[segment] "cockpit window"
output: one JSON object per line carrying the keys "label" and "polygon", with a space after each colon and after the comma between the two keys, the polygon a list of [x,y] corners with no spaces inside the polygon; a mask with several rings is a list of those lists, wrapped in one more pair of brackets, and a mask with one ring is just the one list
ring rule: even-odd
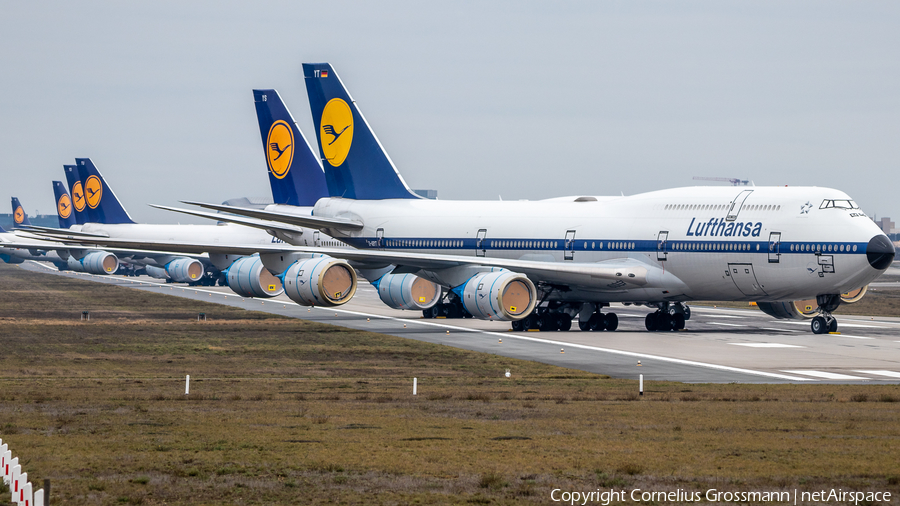
{"label": "cockpit window", "polygon": [[858,205],[854,201],[850,200],[842,199],[824,199],[819,209],[833,208],[844,209],[859,209]]}

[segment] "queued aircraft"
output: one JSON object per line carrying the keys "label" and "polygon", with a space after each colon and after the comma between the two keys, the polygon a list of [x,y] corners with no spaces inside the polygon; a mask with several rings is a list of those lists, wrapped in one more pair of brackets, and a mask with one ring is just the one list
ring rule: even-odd
{"label": "queued aircraft", "polygon": [[[348,300],[356,292],[357,278],[356,266],[321,255],[320,250],[353,249],[316,229],[227,214],[180,210],[189,214],[265,230],[279,240],[279,244],[255,245],[185,241],[181,238],[161,240],[148,238],[98,237],[71,238],[86,243],[137,249],[156,249],[186,253],[208,252],[212,257],[226,253],[234,255],[258,253],[263,265],[283,283],[287,295],[297,303],[305,305],[336,305]],[[309,217],[314,203],[320,198],[328,195],[324,174],[314,153],[275,89],[253,90],[263,148],[266,156],[270,184],[276,203],[265,207],[260,213],[287,212]],[[375,286],[382,301],[394,309],[427,310],[436,305],[443,294],[439,285],[408,273],[390,274],[395,266],[360,264],[359,272]],[[225,212],[239,207],[222,205]],[[153,206],[162,209],[178,210],[165,206]],[[301,252],[295,246],[309,248]]]}
{"label": "queued aircraft", "polygon": [[[390,269],[392,274],[411,273],[447,288],[457,309],[483,319],[511,320],[515,330],[533,328],[567,330],[576,316],[581,330],[615,330],[619,321],[613,312],[602,312],[612,301],[657,308],[644,319],[648,330],[678,330],[691,315],[687,302],[698,300],[755,301],[764,312],[778,318],[805,318],[793,301],[816,299],[811,328],[814,333],[835,332],[838,324],[832,313],[841,302],[841,293],[859,290],[882,273],[894,259],[894,246],[847,194],[836,189],[813,187],[696,187],[669,189],[628,196],[575,196],[536,201],[433,201],[419,198],[410,190],[332,67],[326,63],[302,65],[330,197],[318,200],[311,215],[284,208],[279,210],[227,209],[230,213],[276,222],[317,228],[358,249],[354,250],[321,249],[335,268],[352,261],[357,268]],[[354,291],[349,288],[330,300],[335,304],[348,301]],[[222,205],[193,203],[209,209],[224,210]]]}
{"label": "queued aircraft", "polygon": [[58,266],[63,266],[66,262],[54,250],[54,246],[61,246],[58,242],[42,240],[34,240],[24,241],[14,232],[16,230],[25,229],[32,225],[18,198],[12,196],[11,201],[14,221],[13,226],[13,231],[7,231],[0,226],[0,261],[11,264],[19,264],[27,260],[50,262]]}

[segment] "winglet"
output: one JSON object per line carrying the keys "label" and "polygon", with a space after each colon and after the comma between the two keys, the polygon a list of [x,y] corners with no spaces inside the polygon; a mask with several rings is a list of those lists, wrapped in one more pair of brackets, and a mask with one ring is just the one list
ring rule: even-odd
{"label": "winglet", "polygon": [[30,221],[21,204],[18,198],[12,196],[11,201],[14,221],[13,228],[18,228],[31,225]]}
{"label": "winglet", "polygon": [[134,223],[93,163],[90,158],[76,158],[79,175],[83,185],[87,216],[88,220],[92,222],[110,224]]}
{"label": "winglet", "polygon": [[298,206],[313,206],[320,198],[329,197],[324,173],[317,158],[277,91],[273,89],[254,89],[253,93],[274,203]]}
{"label": "winglet", "polygon": [[76,223],[73,206],[68,192],[62,182],[58,181],[53,181],[52,183],[55,199],[57,203],[57,211],[60,229],[67,229]]}
{"label": "winglet", "polygon": [[320,152],[330,195],[363,200],[393,199],[397,198],[412,199],[421,198],[410,190],[331,65],[327,63],[303,63],[303,71]]}
{"label": "winglet", "polygon": [[77,165],[64,165],[64,171],[66,178],[72,203],[76,225],[77,224],[81,225],[87,222],[86,209],[86,201],[84,197],[84,193],[82,184],[77,167]]}

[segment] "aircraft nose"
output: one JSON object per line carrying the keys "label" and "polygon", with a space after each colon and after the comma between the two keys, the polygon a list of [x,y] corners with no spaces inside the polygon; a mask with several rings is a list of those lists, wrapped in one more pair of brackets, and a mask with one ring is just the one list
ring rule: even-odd
{"label": "aircraft nose", "polygon": [[895,249],[892,243],[884,234],[873,237],[868,243],[866,250],[867,260],[873,268],[880,270],[885,270],[893,262],[895,255]]}

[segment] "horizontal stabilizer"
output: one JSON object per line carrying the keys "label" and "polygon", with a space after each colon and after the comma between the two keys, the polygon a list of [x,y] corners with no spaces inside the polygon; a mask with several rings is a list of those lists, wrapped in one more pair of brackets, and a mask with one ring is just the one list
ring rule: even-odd
{"label": "horizontal stabilizer", "polygon": [[182,201],[182,203],[253,218],[315,229],[336,229],[353,231],[362,229],[364,224],[358,221],[338,218],[328,218],[305,215],[301,215],[221,205],[187,201]]}
{"label": "horizontal stabilizer", "polygon": [[169,211],[231,223],[266,230],[277,230],[292,233],[301,233],[305,230],[303,227],[276,222],[268,220],[263,220],[225,214],[190,210],[160,205],[150,204],[151,207]]}

